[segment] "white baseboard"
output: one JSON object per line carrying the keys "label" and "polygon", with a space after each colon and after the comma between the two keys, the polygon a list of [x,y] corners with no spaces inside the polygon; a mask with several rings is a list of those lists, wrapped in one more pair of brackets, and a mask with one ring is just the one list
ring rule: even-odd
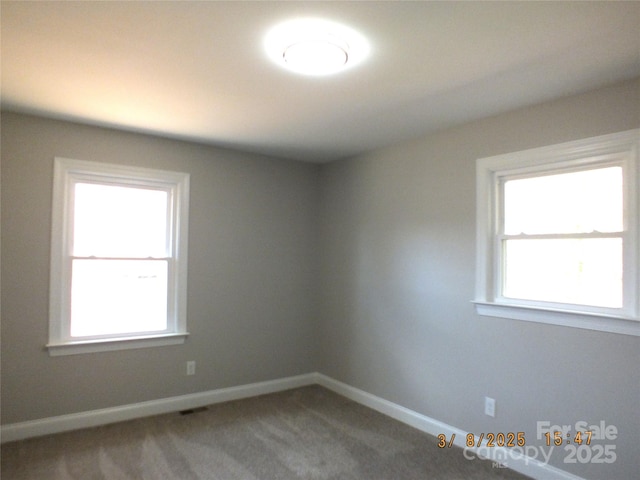
{"label": "white baseboard", "polygon": [[155,415],[196,408],[223,402],[267,394],[317,383],[315,373],[303,375],[198,393],[166,398],[116,407],[77,413],[5,425],[0,427],[0,442],[2,443],[85,428],[98,426]]}
{"label": "white baseboard", "polygon": [[[433,435],[444,434],[448,440],[455,434],[454,445],[464,449],[466,445],[466,438],[467,432],[437,420],[343,383],[316,372],[315,377],[318,384],[337,393],[426,433]],[[545,480],[585,480],[579,477],[523,454],[518,454],[519,450],[502,447],[496,447],[489,449],[467,448],[466,454],[470,458],[486,458],[490,455],[488,459],[507,466],[513,470],[536,479]]]}
{"label": "white baseboard", "polygon": [[[97,426],[149,416],[196,408],[208,405],[266,394],[314,384],[318,384],[343,396],[424,432],[436,436],[441,433],[448,438],[455,434],[454,445],[464,448],[467,432],[374,395],[341,382],[319,373],[311,373],[303,375],[186,395],[128,405],[5,425],[0,427],[0,439],[1,443]],[[491,451],[492,459],[506,464],[511,469],[539,480],[585,480],[579,477],[525,455],[516,455],[512,449],[497,447],[485,450]],[[468,449],[469,454],[482,457],[482,453],[475,449]]]}

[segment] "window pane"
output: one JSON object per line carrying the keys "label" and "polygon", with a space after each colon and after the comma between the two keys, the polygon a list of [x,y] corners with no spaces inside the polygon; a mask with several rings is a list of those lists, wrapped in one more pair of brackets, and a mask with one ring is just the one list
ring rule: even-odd
{"label": "window pane", "polygon": [[504,297],[554,302],[616,308],[622,308],[622,240],[618,238],[604,239],[573,239],[509,240],[505,241],[505,277],[503,293]]}
{"label": "window pane", "polygon": [[167,191],[97,184],[77,183],[75,187],[73,256],[132,257],[167,257],[167,208],[168,196]]}
{"label": "window pane", "polygon": [[71,337],[154,331],[161,331],[167,329],[167,289],[168,263],[164,260],[79,260],[75,259],[72,268],[71,317]]}
{"label": "window pane", "polygon": [[561,174],[510,180],[504,183],[504,233],[509,235],[528,234],[563,233],[616,232],[623,230],[623,208],[622,167],[609,167]]}

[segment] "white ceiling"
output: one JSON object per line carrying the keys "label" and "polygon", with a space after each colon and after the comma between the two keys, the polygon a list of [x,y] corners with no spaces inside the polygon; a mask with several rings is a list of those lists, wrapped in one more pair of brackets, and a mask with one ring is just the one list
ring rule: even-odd
{"label": "white ceiling", "polygon": [[[1,1],[2,108],[144,132],[307,161],[324,162],[364,152],[459,123],[640,76],[640,2],[365,2],[212,2],[17,2]],[[271,26],[290,18],[316,16],[346,24],[368,37],[373,51],[366,62],[337,76],[321,77],[295,76],[272,63],[263,52],[262,39]]]}

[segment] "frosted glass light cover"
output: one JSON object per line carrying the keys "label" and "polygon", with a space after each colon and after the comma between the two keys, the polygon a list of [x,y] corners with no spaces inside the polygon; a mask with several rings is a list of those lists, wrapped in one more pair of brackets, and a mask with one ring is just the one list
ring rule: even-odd
{"label": "frosted glass light cover", "polygon": [[327,41],[315,40],[294,43],[283,52],[283,57],[286,63],[293,69],[311,74],[324,74],[339,70],[347,63],[348,58],[348,54],[341,46]]}

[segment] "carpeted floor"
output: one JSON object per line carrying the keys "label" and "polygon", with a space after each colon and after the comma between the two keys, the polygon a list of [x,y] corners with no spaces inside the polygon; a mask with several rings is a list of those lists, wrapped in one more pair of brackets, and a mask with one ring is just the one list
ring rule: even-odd
{"label": "carpeted floor", "polygon": [[1,451],[1,480],[98,480],[172,480],[216,479],[221,480],[410,480],[428,480],[523,479],[528,478],[505,468],[493,468],[491,461],[466,460],[460,448],[439,449],[434,438],[318,386],[311,386],[264,396],[214,405],[188,415],[168,414],[84,430],[4,444]]}

